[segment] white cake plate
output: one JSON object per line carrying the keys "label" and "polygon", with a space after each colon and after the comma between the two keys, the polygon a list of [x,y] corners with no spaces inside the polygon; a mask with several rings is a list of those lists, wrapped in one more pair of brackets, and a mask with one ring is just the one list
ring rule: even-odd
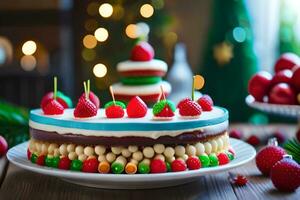
{"label": "white cake plate", "polygon": [[77,184],[91,187],[115,189],[131,189],[154,188],[158,188],[179,185],[194,181],[201,176],[225,171],[245,164],[250,161],[255,157],[256,153],[255,149],[248,144],[242,141],[234,139],[230,139],[230,143],[236,152],[236,158],[228,164],[221,166],[205,168],[202,168],[198,170],[193,170],[181,172],[175,172],[156,174],[136,174],[132,175],[124,174],[110,174],[88,173],[77,172],[55,169],[44,166],[39,166],[30,162],[27,158],[26,154],[28,142],[20,144],[10,149],[7,154],[7,157],[9,161],[17,166],[27,170],[42,174],[58,177],[66,181]]}

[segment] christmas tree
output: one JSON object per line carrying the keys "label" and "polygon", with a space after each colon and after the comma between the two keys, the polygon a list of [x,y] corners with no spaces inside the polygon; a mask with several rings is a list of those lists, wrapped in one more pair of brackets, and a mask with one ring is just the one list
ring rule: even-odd
{"label": "christmas tree", "polygon": [[212,16],[212,21],[203,62],[200,69],[201,74],[205,77],[206,83],[203,92],[210,94],[213,98],[216,104],[226,107],[230,113],[230,119],[233,121],[247,121],[252,111],[245,105],[245,98],[247,95],[247,89],[248,81],[250,78],[257,70],[256,58],[253,51],[253,38],[245,5],[243,0],[233,0],[223,1],[215,0],[213,5]]}

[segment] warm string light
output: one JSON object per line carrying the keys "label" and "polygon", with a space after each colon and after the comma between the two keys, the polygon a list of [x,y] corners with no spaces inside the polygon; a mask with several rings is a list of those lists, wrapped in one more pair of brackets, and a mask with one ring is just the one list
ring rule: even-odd
{"label": "warm string light", "polygon": [[31,55],[25,55],[21,58],[20,63],[20,64],[23,70],[28,71],[32,71],[36,66],[37,62],[35,57]]}
{"label": "warm string light", "polygon": [[95,38],[100,42],[102,42],[106,41],[109,35],[108,31],[104,28],[101,27],[97,29],[96,30],[94,33]]}
{"label": "warm string light", "polygon": [[99,13],[102,17],[106,18],[110,17],[113,13],[113,9],[112,5],[108,3],[106,3],[102,4],[99,8]]}
{"label": "warm string light", "polygon": [[96,77],[100,78],[104,77],[107,73],[107,68],[104,64],[100,63],[96,64],[93,68],[93,72]]}
{"label": "warm string light", "polygon": [[140,15],[141,13],[142,17],[147,18],[151,17],[153,15],[154,11],[154,9],[152,5],[148,4],[143,4],[145,5],[142,5],[140,9]]}
{"label": "warm string light", "polygon": [[137,32],[137,25],[135,24],[130,24],[126,27],[125,32],[128,37],[133,39],[138,37]]}
{"label": "warm string light", "polygon": [[86,35],[83,39],[83,44],[86,48],[91,49],[95,47],[96,47],[97,43],[97,39],[92,35],[88,34],[90,35]]}
{"label": "warm string light", "polygon": [[37,46],[35,42],[31,40],[28,41],[27,41],[23,44],[22,48],[22,52],[26,55],[31,55],[35,53],[37,49]]}

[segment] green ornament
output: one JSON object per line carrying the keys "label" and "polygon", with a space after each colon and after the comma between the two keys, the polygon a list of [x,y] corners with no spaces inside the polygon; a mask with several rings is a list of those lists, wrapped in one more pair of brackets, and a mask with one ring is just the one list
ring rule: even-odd
{"label": "green ornament", "polygon": [[219,161],[217,156],[215,155],[217,154],[210,154],[209,156],[210,162],[210,166],[218,166],[219,165]]}
{"label": "green ornament", "polygon": [[228,152],[226,153],[229,159],[232,160],[234,159],[234,155],[232,153]]}
{"label": "green ornament", "polygon": [[174,112],[175,112],[176,108],[173,102],[172,102],[168,100],[161,100],[154,104],[153,109],[153,111],[152,109],[154,115],[156,115],[160,113],[165,107],[166,105],[169,106],[170,109]]}
{"label": "green ornament", "polygon": [[55,156],[54,158],[53,156],[52,163],[52,167],[54,168],[58,168],[59,163],[60,159],[60,157],[59,156]]}
{"label": "green ornament", "polygon": [[120,164],[122,163],[115,162],[111,165],[111,169],[114,174],[121,174],[124,170],[124,165]]}
{"label": "green ornament", "polygon": [[49,167],[52,167],[53,163],[52,165],[53,161],[53,157],[47,156],[45,159],[45,165]]}
{"label": "green ornament", "polygon": [[31,161],[32,163],[36,163],[38,156],[36,154],[32,153],[31,157]]}
{"label": "green ornament", "polygon": [[81,162],[83,161],[77,160],[73,160],[71,163],[71,168],[69,168],[73,171],[81,171],[83,163]]}
{"label": "green ornament", "polygon": [[210,163],[210,158],[205,154],[198,156],[201,163],[201,166],[204,167],[209,167]]}
{"label": "green ornament", "polygon": [[172,165],[168,162],[165,162],[167,168],[167,172],[171,172],[172,171],[171,166]]}
{"label": "green ornament", "polygon": [[138,172],[142,174],[148,174],[150,171],[150,166],[144,163],[139,163],[138,168]]}
{"label": "green ornament", "polygon": [[126,106],[123,102],[119,101],[114,101],[116,102],[113,101],[109,101],[111,102],[107,102],[104,107],[105,107],[105,109],[115,104],[116,105],[122,107],[124,110],[126,107]]}

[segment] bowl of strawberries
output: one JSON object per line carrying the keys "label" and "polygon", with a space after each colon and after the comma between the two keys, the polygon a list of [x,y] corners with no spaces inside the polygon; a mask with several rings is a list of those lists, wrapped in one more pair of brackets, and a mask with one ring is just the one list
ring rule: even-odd
{"label": "bowl of strawberries", "polygon": [[283,53],[276,62],[274,68],[274,75],[266,71],[260,71],[254,75],[253,75],[248,84],[248,91],[250,95],[246,97],[246,102],[249,106],[262,111],[275,114],[286,116],[300,118],[300,57],[295,54],[291,53]]}

